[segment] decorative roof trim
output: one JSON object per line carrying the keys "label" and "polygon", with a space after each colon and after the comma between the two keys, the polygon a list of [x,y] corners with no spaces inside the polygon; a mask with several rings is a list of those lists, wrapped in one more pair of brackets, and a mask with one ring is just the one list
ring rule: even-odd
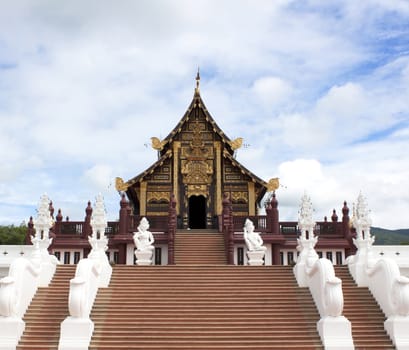
{"label": "decorative roof trim", "polygon": [[252,179],[252,181],[257,183],[261,185],[263,187],[267,189],[268,183],[261,179],[255,175],[249,170],[240,163],[229,153],[225,151],[224,150],[223,155],[224,157],[228,159],[232,162],[234,166],[236,166],[240,169],[242,173],[248,176]]}
{"label": "decorative roof trim", "polygon": [[165,154],[161,156],[158,160],[143,172],[131,179],[127,181],[128,188],[138,182],[141,182],[146,175],[152,174],[157,167],[162,165],[166,159],[167,159],[173,156],[172,150],[168,150]]}

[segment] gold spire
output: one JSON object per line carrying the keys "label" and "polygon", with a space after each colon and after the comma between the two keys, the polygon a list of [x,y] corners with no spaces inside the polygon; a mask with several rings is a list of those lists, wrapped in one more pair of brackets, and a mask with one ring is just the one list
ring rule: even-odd
{"label": "gold spire", "polygon": [[198,69],[196,77],[196,84],[195,93],[199,93],[200,89],[199,90],[200,80],[200,75],[199,66]]}

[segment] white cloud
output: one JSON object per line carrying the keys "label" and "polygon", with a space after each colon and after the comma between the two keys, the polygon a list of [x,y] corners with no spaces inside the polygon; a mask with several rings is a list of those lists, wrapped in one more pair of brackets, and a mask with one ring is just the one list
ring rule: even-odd
{"label": "white cloud", "polygon": [[114,179],[113,173],[113,169],[111,167],[104,164],[98,164],[88,169],[84,173],[83,178],[87,185],[92,187],[97,191],[104,191],[111,186]]}
{"label": "white cloud", "polygon": [[290,98],[293,90],[290,84],[282,79],[275,77],[270,76],[260,78],[255,81],[252,87],[253,92],[255,93],[256,97],[261,103],[267,107],[274,105],[279,105],[286,101],[286,100]]}

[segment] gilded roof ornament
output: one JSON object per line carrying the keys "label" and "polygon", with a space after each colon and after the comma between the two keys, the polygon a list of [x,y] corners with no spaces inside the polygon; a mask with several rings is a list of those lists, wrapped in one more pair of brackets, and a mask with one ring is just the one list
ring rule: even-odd
{"label": "gilded roof ornament", "polygon": [[196,79],[196,84],[195,93],[199,94],[200,90],[199,88],[200,82],[200,74],[199,67],[197,72]]}
{"label": "gilded roof ornament", "polygon": [[279,187],[279,178],[273,178],[269,180],[267,184],[267,190],[268,192],[272,192],[278,189]]}
{"label": "gilded roof ornament", "polygon": [[166,140],[162,140],[162,142],[159,138],[155,137],[151,137],[151,145],[153,149],[160,151],[162,150],[167,141]]}
{"label": "gilded roof ornament", "polygon": [[236,150],[242,147],[243,142],[243,138],[239,137],[240,138],[237,138],[231,141],[229,141],[229,143],[233,150]]}
{"label": "gilded roof ornament", "polygon": [[122,178],[118,177],[116,177],[115,182],[115,186],[117,191],[126,191],[128,189],[129,185],[126,181],[125,183]]}

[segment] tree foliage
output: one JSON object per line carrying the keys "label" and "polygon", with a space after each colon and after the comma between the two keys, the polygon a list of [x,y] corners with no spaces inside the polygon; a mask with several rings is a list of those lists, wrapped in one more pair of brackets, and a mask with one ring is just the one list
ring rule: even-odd
{"label": "tree foliage", "polygon": [[409,229],[389,230],[375,227],[371,227],[371,234],[375,235],[376,239],[375,240],[375,245],[405,245],[409,244]]}
{"label": "tree foliage", "polygon": [[24,223],[19,226],[10,225],[6,226],[0,226],[0,245],[20,245],[25,244],[25,238],[27,231],[27,227]]}

